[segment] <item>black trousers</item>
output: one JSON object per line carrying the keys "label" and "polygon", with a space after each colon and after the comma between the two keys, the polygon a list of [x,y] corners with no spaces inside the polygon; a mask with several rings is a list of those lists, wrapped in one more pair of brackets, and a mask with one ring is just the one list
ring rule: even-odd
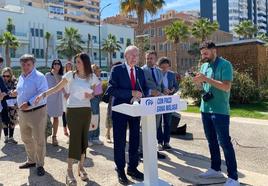
{"label": "black trousers", "polygon": [[125,167],[126,162],[125,161],[125,156],[126,138],[127,126],[129,126],[129,147],[128,151],[129,155],[129,159],[128,168],[130,169],[134,169],[138,166],[139,158],[138,154],[139,140],[140,118],[141,117],[132,117],[122,114],[116,112],[112,112],[113,129],[114,147],[114,160],[118,170],[123,171]]}

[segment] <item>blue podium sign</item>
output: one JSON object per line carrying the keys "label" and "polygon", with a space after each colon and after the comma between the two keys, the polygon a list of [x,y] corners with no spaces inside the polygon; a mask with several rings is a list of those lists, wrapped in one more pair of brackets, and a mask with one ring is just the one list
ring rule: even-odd
{"label": "blue podium sign", "polygon": [[144,110],[147,114],[159,114],[175,112],[175,111],[179,110],[179,103],[180,97],[177,95],[174,95],[170,96],[164,96],[156,97],[142,98],[140,103]]}

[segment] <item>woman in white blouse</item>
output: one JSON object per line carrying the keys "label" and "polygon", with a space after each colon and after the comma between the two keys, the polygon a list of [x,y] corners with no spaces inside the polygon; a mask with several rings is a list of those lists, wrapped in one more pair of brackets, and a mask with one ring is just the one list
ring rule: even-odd
{"label": "woman in white blouse", "polygon": [[70,95],[67,101],[67,120],[68,126],[70,133],[69,152],[68,159],[68,166],[66,178],[66,185],[76,185],[77,183],[74,177],[72,168],[74,160],[79,160],[78,170],[78,174],[81,178],[84,181],[88,179],[87,174],[84,168],[84,162],[86,154],[89,126],[91,118],[91,110],[90,99],[93,98],[93,91],[94,87],[98,81],[97,77],[92,72],[90,59],[88,55],[84,53],[81,53],[75,56],[76,71],[66,73],[63,77],[61,82],[60,82],[54,87],[43,93],[36,98],[36,103],[52,94],[62,90],[67,84],[69,87],[69,93]]}

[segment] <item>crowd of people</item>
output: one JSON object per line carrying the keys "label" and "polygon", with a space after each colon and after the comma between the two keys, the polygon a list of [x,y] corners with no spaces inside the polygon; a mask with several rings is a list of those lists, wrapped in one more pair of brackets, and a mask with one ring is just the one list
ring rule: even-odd
{"label": "crowd of people", "polygon": [[[20,59],[22,73],[18,79],[14,77],[11,68],[4,68],[0,77],[1,121],[0,126],[4,133],[4,142],[17,144],[17,141],[13,138],[15,125],[19,124],[21,138],[24,144],[28,160],[18,168],[22,169],[36,167],[38,176],[45,175],[44,162],[46,154],[46,134],[48,119],[52,121],[52,144],[55,146],[60,145],[57,138],[60,116],[62,119],[64,135],[68,137],[69,146],[67,163],[66,180],[66,185],[77,185],[73,170],[73,164],[78,161],[78,175],[84,181],[89,178],[84,166],[88,146],[104,144],[100,139],[100,104],[101,100],[108,103],[106,119],[106,141],[114,144],[114,160],[119,183],[126,185],[130,183],[125,173],[125,154],[127,130],[129,128],[129,147],[128,151],[129,159],[127,167],[127,175],[138,180],[144,180],[144,175],[137,168],[143,155],[141,135],[141,128],[140,117],[133,117],[112,111],[112,107],[123,103],[131,104],[143,97],[154,97],[177,94],[179,87],[175,74],[171,69],[171,61],[166,57],[158,57],[156,51],[150,50],[145,53],[145,63],[144,67],[138,67],[139,57],[139,49],[132,45],[127,47],[124,54],[125,62],[118,62],[113,65],[107,89],[103,90],[102,82],[100,77],[101,69],[96,65],[91,63],[90,57],[85,53],[79,53],[74,58],[74,63],[68,60],[64,66],[59,58],[53,61],[50,70],[45,75],[38,71],[35,66],[36,60],[33,55],[25,54]],[[237,171],[236,159],[229,132],[230,119],[229,112],[229,98],[233,74],[231,62],[217,56],[215,44],[209,40],[200,45],[200,50],[203,63],[200,72],[196,73],[192,80],[203,91],[201,107],[202,120],[206,137],[208,141],[211,158],[211,167],[206,172],[198,175],[203,178],[218,178],[224,176],[221,172],[221,162],[219,145],[222,147],[227,165],[228,178],[225,184],[227,186],[234,186],[239,185]],[[158,150],[157,155],[160,160],[167,157],[159,151],[166,150],[172,150],[170,143],[171,113],[156,115],[156,119]],[[3,65],[3,58],[0,58],[0,65]],[[113,129],[113,141],[110,135]]]}

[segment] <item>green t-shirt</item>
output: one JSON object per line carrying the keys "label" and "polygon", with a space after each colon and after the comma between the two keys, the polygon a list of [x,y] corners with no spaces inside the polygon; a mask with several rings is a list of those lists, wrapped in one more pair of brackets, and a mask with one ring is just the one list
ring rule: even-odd
{"label": "green t-shirt", "polygon": [[[204,102],[202,98],[201,100],[201,104],[200,111],[204,113],[212,113],[228,115],[230,114],[230,106],[229,104],[230,92],[223,91],[207,83],[203,83],[203,90],[206,92],[210,92],[212,93],[214,97],[210,100],[208,102]],[[232,81],[233,79],[233,68],[230,62],[220,57],[217,57],[215,61],[212,64],[208,63],[204,63],[201,67],[201,68],[200,72],[205,75],[206,75],[206,77],[221,81]]]}

